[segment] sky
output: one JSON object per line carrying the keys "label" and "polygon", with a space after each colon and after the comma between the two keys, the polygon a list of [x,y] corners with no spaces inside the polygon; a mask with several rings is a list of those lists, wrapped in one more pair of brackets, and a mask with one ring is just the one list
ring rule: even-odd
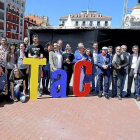
{"label": "sky", "polygon": [[[113,17],[112,18],[111,26],[120,26],[122,21],[123,8],[124,4],[124,0],[26,0],[26,4],[25,6],[26,10],[25,11],[25,15],[30,14],[34,14],[40,16],[48,16],[50,25],[54,26],[58,26],[59,24],[59,18],[63,16],[68,16],[70,13],[73,14],[81,13],[81,11],[84,11],[88,9],[89,7],[89,10],[97,11],[97,13],[102,13],[102,15],[109,16]],[[132,8],[137,4],[137,0],[128,0],[128,8]]]}

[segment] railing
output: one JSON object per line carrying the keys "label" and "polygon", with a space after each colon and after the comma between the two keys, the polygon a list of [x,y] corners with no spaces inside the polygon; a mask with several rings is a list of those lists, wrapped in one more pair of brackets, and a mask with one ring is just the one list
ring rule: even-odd
{"label": "railing", "polygon": [[8,17],[7,21],[11,22],[11,19],[9,18]]}
{"label": "railing", "polygon": [[16,24],[19,24],[19,21],[16,21]]}
{"label": "railing", "polygon": [[11,28],[11,33],[14,33],[15,35],[16,31],[17,30],[12,29]]}
{"label": "railing", "polygon": [[23,26],[22,22],[21,24],[20,22],[20,26]]}
{"label": "railing", "polygon": [[7,28],[7,31],[10,31],[10,28]]}
{"label": "railing", "polygon": [[17,30],[16,33],[19,33],[19,30]]}

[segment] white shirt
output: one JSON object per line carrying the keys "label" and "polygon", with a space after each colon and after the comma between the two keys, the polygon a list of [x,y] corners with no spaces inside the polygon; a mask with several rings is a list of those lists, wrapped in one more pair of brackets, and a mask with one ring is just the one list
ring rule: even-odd
{"label": "white shirt", "polygon": [[133,55],[132,63],[131,67],[133,70],[136,66],[137,62],[138,54],[137,55]]}
{"label": "white shirt", "polygon": [[61,56],[60,52],[56,52],[55,50],[55,54],[56,54],[58,59],[58,63],[57,68],[60,69],[62,68],[62,54]]}
{"label": "white shirt", "polygon": [[98,50],[96,51],[93,50],[93,58],[95,65],[97,62],[97,60]]}

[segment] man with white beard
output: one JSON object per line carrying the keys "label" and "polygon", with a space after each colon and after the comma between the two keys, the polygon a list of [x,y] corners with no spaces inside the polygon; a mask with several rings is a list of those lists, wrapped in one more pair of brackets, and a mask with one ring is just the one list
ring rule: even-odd
{"label": "man with white beard", "polygon": [[126,56],[121,53],[121,47],[119,46],[116,47],[116,52],[113,57],[112,62],[113,75],[112,86],[112,97],[115,97],[116,95],[116,85],[117,87],[117,95],[119,100],[122,100],[121,89],[122,80],[124,75],[124,68],[130,64],[128,62]]}

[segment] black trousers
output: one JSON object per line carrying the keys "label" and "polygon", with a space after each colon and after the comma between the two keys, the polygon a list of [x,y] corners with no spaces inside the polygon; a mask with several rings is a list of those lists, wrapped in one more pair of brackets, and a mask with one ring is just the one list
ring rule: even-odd
{"label": "black trousers", "polygon": [[68,95],[70,89],[69,86],[71,79],[72,75],[72,71],[66,71],[67,75],[67,89],[66,94]]}
{"label": "black trousers", "polygon": [[0,103],[2,103],[5,99],[6,102],[10,102],[11,101],[10,96],[9,94],[5,95],[2,93],[6,91],[2,90],[0,90]]}
{"label": "black trousers", "polygon": [[[7,75],[8,87],[8,91],[11,91],[10,90],[10,80],[9,80],[12,69],[7,69],[8,73]],[[7,93],[9,94],[10,92]]]}
{"label": "black trousers", "polygon": [[136,78],[134,78],[134,69],[130,69],[130,71],[128,75],[128,81],[127,90],[127,94],[131,94],[131,90],[133,79],[134,79],[135,86],[134,89],[135,87],[134,95],[137,94],[138,83],[138,79]]}
{"label": "black trousers", "polygon": [[26,92],[28,89],[28,74],[26,74],[26,70],[28,69],[20,69],[23,74],[24,74],[25,78],[26,88]]}

